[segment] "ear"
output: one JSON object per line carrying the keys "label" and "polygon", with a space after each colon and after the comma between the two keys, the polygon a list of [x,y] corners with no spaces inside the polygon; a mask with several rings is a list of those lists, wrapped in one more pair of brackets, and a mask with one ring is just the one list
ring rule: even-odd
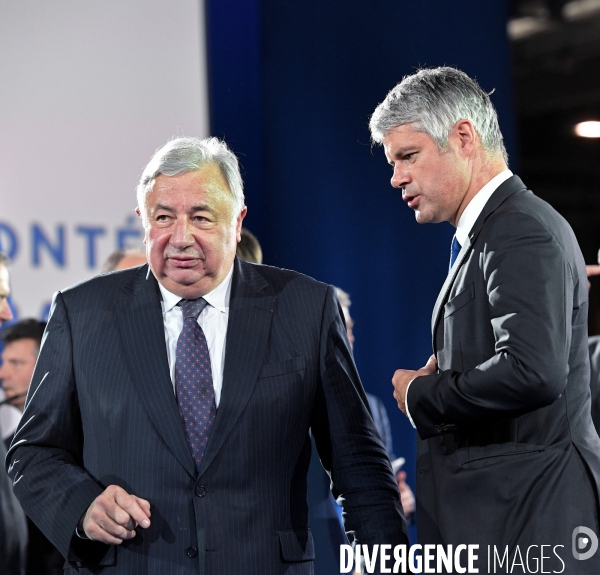
{"label": "ear", "polygon": [[241,239],[241,231],[243,219],[244,219],[247,213],[247,208],[248,207],[244,206],[237,218],[236,225],[236,241],[239,243]]}
{"label": "ear", "polygon": [[451,131],[449,140],[454,143],[456,151],[464,158],[468,158],[471,154],[476,144],[479,137],[471,121],[466,119],[458,121]]}

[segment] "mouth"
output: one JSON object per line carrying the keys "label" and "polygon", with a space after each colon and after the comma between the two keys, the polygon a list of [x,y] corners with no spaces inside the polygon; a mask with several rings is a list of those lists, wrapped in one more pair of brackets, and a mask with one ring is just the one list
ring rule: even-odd
{"label": "mouth", "polygon": [[182,256],[169,257],[168,261],[172,266],[176,268],[185,269],[192,268],[196,266],[200,258],[188,256]]}
{"label": "mouth", "polygon": [[414,209],[418,208],[419,200],[420,196],[418,195],[412,195],[405,193],[404,193],[402,198],[407,204],[409,208]]}

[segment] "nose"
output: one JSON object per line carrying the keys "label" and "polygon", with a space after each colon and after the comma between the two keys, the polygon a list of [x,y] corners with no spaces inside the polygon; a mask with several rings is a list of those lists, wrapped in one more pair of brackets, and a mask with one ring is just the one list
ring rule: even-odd
{"label": "nose", "polygon": [[6,321],[11,321],[13,318],[13,313],[8,302],[5,298],[0,304],[0,325]]}
{"label": "nose", "polygon": [[181,249],[189,246],[193,244],[193,239],[192,226],[187,217],[184,216],[177,219],[171,238],[171,244]]}
{"label": "nose", "polygon": [[394,166],[394,171],[391,179],[391,183],[392,187],[397,188],[404,188],[411,180],[410,175],[407,170],[403,169],[398,166]]}

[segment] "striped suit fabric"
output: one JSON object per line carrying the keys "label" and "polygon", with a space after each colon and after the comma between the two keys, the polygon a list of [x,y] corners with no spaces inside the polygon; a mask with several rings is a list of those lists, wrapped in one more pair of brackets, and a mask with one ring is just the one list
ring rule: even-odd
{"label": "striped suit fabric", "polygon": [[[361,543],[407,543],[406,528],[388,459],[368,411],[367,401],[354,365],[334,288],[294,272],[235,260],[233,274],[222,397],[201,466],[196,471],[178,410],[169,373],[158,284],[146,266],[100,276],[56,295],[24,415],[7,458],[16,494],[27,512],[68,560],[67,573],[194,575],[280,574],[303,575],[312,573],[314,553],[306,502],[306,475],[311,454],[309,431],[311,427],[323,466],[331,473],[335,494],[345,497],[346,529]],[[112,483],[151,502],[151,527],[118,546],[110,546],[74,537],[75,526],[93,499]]]}

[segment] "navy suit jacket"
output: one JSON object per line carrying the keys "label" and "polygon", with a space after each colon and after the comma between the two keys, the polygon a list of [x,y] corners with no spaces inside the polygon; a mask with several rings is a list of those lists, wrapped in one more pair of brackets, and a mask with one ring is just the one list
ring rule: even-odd
{"label": "navy suit jacket", "polygon": [[[334,289],[295,272],[250,264],[236,259],[233,275],[222,396],[201,468],[196,471],[185,437],[169,373],[158,284],[146,266],[98,277],[56,295],[26,407],[8,456],[9,470],[24,509],[79,573],[132,574],[311,574],[314,542],[307,522],[306,479],[310,455],[310,427],[324,467],[330,471],[336,494],[346,498],[346,529],[361,543],[406,543],[406,528],[389,462],[373,423],[348,344]],[[75,526],[94,498],[112,483],[151,502],[152,525],[118,547],[74,538]]]}

